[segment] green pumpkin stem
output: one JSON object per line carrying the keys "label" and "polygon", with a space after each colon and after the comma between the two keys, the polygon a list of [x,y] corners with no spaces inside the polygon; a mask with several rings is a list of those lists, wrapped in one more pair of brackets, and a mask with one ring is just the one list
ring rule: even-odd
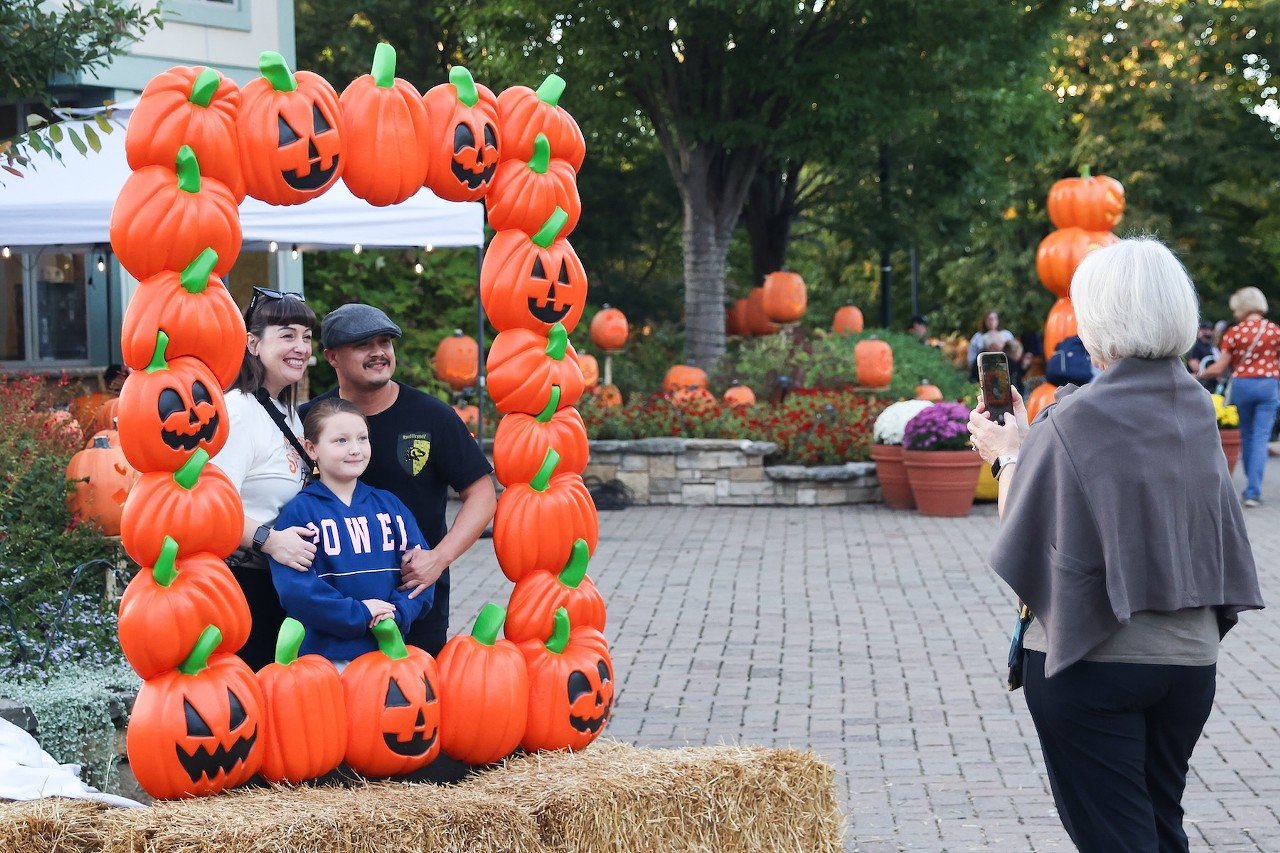
{"label": "green pumpkin stem", "polygon": [[222,633],[215,625],[209,625],[203,631],[189,655],[179,666],[178,670],[186,675],[195,675],[207,667],[208,658],[222,641]]}
{"label": "green pumpkin stem", "polygon": [[208,107],[220,83],[220,75],[215,69],[206,67],[197,77],[193,84],[189,98],[191,103],[201,107]]}
{"label": "green pumpkin stem", "polygon": [[565,358],[569,341],[567,331],[561,322],[555,322],[548,333],[548,343],[544,350],[547,356],[557,361],[561,361]]}
{"label": "green pumpkin stem", "polygon": [[549,75],[538,88],[536,94],[539,100],[552,106],[558,106],[558,101],[566,87],[566,83],[564,79],[553,73]]}
{"label": "green pumpkin stem", "polygon": [[392,660],[400,660],[408,657],[408,652],[399,628],[394,619],[385,619],[374,625],[371,629],[382,653]]}
{"label": "green pumpkin stem", "polygon": [[282,665],[287,666],[293,663],[297,660],[300,648],[305,636],[305,629],[301,622],[291,617],[287,617],[283,621],[280,628],[275,649],[275,662]]}
{"label": "green pumpkin stem", "polygon": [[550,397],[547,404],[544,408],[535,418],[539,423],[548,423],[552,418],[559,407],[562,392],[560,386],[553,385]]}
{"label": "green pumpkin stem", "polygon": [[571,628],[569,616],[566,608],[560,607],[555,612],[553,618],[553,633],[545,643],[547,650],[557,654],[562,654],[569,641]]}
{"label": "green pumpkin stem", "polygon": [[394,84],[396,65],[396,53],[393,46],[385,42],[380,42],[376,47],[371,72],[376,84],[380,88],[391,88]]}
{"label": "green pumpkin stem", "polygon": [[1087,164],[1081,167],[1080,172],[1080,177],[1083,179],[1087,179],[1091,178],[1091,166]]}
{"label": "green pumpkin stem", "polygon": [[197,294],[204,292],[207,288],[209,279],[218,261],[218,255],[214,249],[207,247],[180,273],[180,281],[183,287],[188,293]]}
{"label": "green pumpkin stem", "polygon": [[506,610],[493,602],[488,602],[482,609],[474,624],[471,636],[478,642],[487,646],[493,646],[497,640],[497,636],[505,621]]}
{"label": "green pumpkin stem", "polygon": [[202,471],[209,459],[209,453],[203,448],[197,448],[183,465],[173,475],[174,481],[182,488],[189,491],[195,486]]}
{"label": "green pumpkin stem", "polygon": [[543,461],[530,485],[535,491],[544,492],[549,486],[549,482],[560,460],[560,456],[554,448],[548,448]]}
{"label": "green pumpkin stem", "polygon": [[194,152],[190,146],[184,145],[179,148],[176,158],[176,167],[179,188],[188,193],[195,194],[200,192],[201,186],[201,178],[198,162]]}
{"label": "green pumpkin stem", "polygon": [[585,577],[590,557],[588,545],[585,539],[577,538],[574,543],[570,558],[565,568],[558,576],[559,582],[567,588],[576,589]]}
{"label": "green pumpkin stem", "polygon": [[560,232],[568,221],[568,214],[561,207],[556,207],[553,213],[539,230],[531,238],[534,243],[544,249],[549,248],[557,238]]}
{"label": "green pumpkin stem", "polygon": [[262,51],[259,58],[259,68],[261,73],[272,85],[276,91],[287,92],[294,92],[297,88],[297,83],[283,56],[277,52],[271,51]]}
{"label": "green pumpkin stem", "polygon": [[540,133],[535,137],[533,157],[528,161],[529,168],[537,174],[546,174],[549,167],[551,152],[549,141],[545,135]]}
{"label": "green pumpkin stem", "polygon": [[475,106],[479,99],[479,93],[472,75],[469,70],[462,66],[454,66],[449,73],[449,81],[456,87],[458,100],[470,108]]}
{"label": "green pumpkin stem", "polygon": [[163,587],[168,588],[177,576],[175,562],[178,552],[178,544],[172,537],[165,535],[158,559],[152,569],[152,576],[156,583]]}
{"label": "green pumpkin stem", "polygon": [[168,363],[164,355],[170,340],[168,335],[163,331],[157,331],[156,342],[151,361],[144,371],[149,374],[168,369]]}

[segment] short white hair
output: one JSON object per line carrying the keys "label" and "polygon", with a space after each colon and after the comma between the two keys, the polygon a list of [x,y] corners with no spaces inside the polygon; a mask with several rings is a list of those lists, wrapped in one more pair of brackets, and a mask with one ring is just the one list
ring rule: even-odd
{"label": "short white hair", "polygon": [[1255,313],[1266,314],[1269,307],[1265,296],[1259,288],[1250,286],[1236,291],[1229,299],[1229,307],[1233,312],[1242,314]]}
{"label": "short white hair", "polygon": [[1193,346],[1198,326],[1199,306],[1193,284],[1184,266],[1165,245],[1152,238],[1133,238],[1096,250],[1086,256],[1073,275],[1070,291],[1079,335],[1091,355],[1111,364],[1126,357],[1155,358],[1179,357]]}

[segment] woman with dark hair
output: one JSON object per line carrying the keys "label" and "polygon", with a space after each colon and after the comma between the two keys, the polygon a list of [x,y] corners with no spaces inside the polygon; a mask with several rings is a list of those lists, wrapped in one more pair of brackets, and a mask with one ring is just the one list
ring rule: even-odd
{"label": "woman with dark hair", "polygon": [[1001,328],[998,311],[990,310],[982,315],[979,325],[979,330],[971,337],[968,352],[968,363],[970,370],[971,376],[976,382],[977,376],[977,369],[976,364],[978,355],[984,352],[1003,352],[1008,343],[1015,340],[1014,335],[1008,330]]}
{"label": "woman with dark hair", "polygon": [[299,294],[256,287],[244,315],[247,333],[245,355],[239,375],[225,397],[231,425],[229,440],[213,461],[226,473],[240,493],[245,513],[241,547],[227,560],[248,601],[253,623],[249,639],[238,654],[255,671],[273,660],[277,633],[285,616],[273,584],[267,557],[294,570],[307,571],[316,553],[310,530],[304,527],[272,528],[281,507],[299,493],[311,467],[301,445],[302,426],[296,408],[297,384],[305,374],[311,355],[311,336],[317,318]]}

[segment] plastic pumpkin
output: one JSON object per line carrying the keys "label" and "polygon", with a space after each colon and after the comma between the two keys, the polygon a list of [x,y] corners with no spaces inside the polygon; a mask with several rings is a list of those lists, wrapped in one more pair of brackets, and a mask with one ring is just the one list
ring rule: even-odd
{"label": "plastic pumpkin", "polygon": [[143,473],[130,492],[121,519],[121,543],[132,560],[144,567],[158,562],[166,535],[175,539],[186,553],[206,551],[223,558],[239,547],[244,525],[243,507],[237,490],[225,474],[214,465],[208,465],[209,454],[198,448],[178,471]]}
{"label": "plastic pumpkin", "polygon": [[664,391],[669,393],[682,388],[708,388],[707,374],[700,368],[689,365],[674,365],[664,374],[663,387]]}
{"label": "plastic pumpkin", "polygon": [[153,165],[169,166],[174,163],[178,150],[185,144],[192,149],[208,176],[224,183],[237,202],[243,201],[245,190],[237,142],[236,123],[240,107],[241,95],[236,83],[215,69],[203,66],[177,66],[156,76],[147,84],[129,120],[125,146],[128,164],[134,171]]}
{"label": "plastic pumpkin", "polygon": [[233,655],[248,639],[251,623],[249,607],[238,583],[222,559],[206,552],[179,555],[179,544],[171,537],[165,537],[159,558],[149,570],[144,568],[128,583],[118,610],[118,636],[125,658],[142,679],[151,679],[181,664],[209,624],[217,626],[221,637],[215,651]]}
{"label": "plastic pumpkin", "polygon": [[272,51],[263,51],[258,59],[262,76],[244,86],[238,130],[238,141],[247,194],[270,204],[289,205],[299,204],[320,196],[338,181],[344,168],[347,148],[344,118],[337,93],[322,76],[308,71],[291,72],[282,55]]}
{"label": "plastic pumpkin", "polygon": [[456,391],[475,386],[477,381],[479,365],[479,345],[475,339],[466,335],[459,329],[455,329],[454,334],[442,340],[436,350],[434,357],[435,376]]}
{"label": "plastic pumpkin", "polygon": [[571,332],[580,320],[585,304],[588,287],[586,272],[571,244],[561,236],[568,214],[558,209],[532,237],[521,231],[511,230],[497,232],[487,249],[481,268],[481,301],[490,323],[500,332],[516,329],[528,329],[546,335],[557,322]]}
{"label": "plastic pumpkin", "polygon": [[182,270],[207,247],[216,251],[218,260],[213,272],[222,277],[228,273],[239,255],[242,239],[237,200],[226,186],[213,178],[202,177],[199,164],[191,148],[184,145],[178,151],[175,168],[171,166],[148,166],[131,173],[113,205],[109,228],[112,249],[122,265],[132,276],[141,281],[167,270]]}
{"label": "plastic pumpkin", "polygon": [[524,86],[517,86],[506,89],[498,97],[498,117],[503,143],[501,158],[521,161],[530,160],[538,134],[544,134],[548,139],[554,156],[568,161],[575,171],[579,170],[585,157],[585,139],[577,123],[569,113],[557,104],[567,84],[558,75],[550,74],[536,91]]}
{"label": "plastic pumpkin", "polygon": [[836,310],[833,318],[832,329],[836,334],[855,334],[861,332],[864,327],[864,319],[861,310],[852,304],[848,304]]}
{"label": "plastic pumpkin", "polygon": [[743,308],[743,312],[745,312],[745,300],[739,300],[726,306],[725,315],[725,334],[728,336],[743,336],[747,334],[745,323],[745,313],[739,314],[738,309],[738,302],[742,302]]}
{"label": "plastic pumpkin", "polygon": [[1027,396],[1025,403],[1029,422],[1033,422],[1038,414],[1045,408],[1053,403],[1057,389],[1056,387],[1046,382],[1038,386]]}
{"label": "plastic pumpkin", "polygon": [[420,648],[405,645],[394,619],[386,619],[373,626],[372,630],[380,649],[362,655],[351,662],[341,674],[347,712],[346,764],[359,772],[371,776],[403,775],[425,766],[439,754],[442,740],[442,704],[439,698],[440,674],[434,659]]}
{"label": "plastic pumpkin", "polygon": [[494,437],[493,452],[495,472],[499,481],[505,486],[532,481],[543,463],[547,450],[554,448],[561,458],[557,469],[563,473],[581,474],[586,467],[589,457],[588,437],[582,417],[573,407],[564,407],[550,414],[545,413],[535,416],[519,413],[508,414],[501,419]]}
{"label": "plastic pumpkin", "polygon": [[734,333],[739,336],[746,337],[753,335],[750,325],[749,308],[749,300],[745,297],[736,299],[729,311],[733,316]]}
{"label": "plastic pumpkin", "polygon": [[604,408],[617,408],[622,406],[623,402],[620,390],[617,385],[611,384],[600,386],[594,393],[596,404]]}
{"label": "plastic pumpkin", "polygon": [[497,100],[491,90],[475,82],[470,72],[462,66],[454,66],[449,73],[449,83],[435,86],[423,96],[430,123],[429,134],[419,140],[428,158],[428,171],[425,185],[439,197],[454,201],[474,201],[484,197],[495,174],[500,154],[500,142],[497,113]]}
{"label": "plastic pumpkin", "polygon": [[93,431],[92,426],[96,421],[99,411],[114,398],[114,395],[104,392],[91,392],[73,397],[68,403],[68,410],[73,418],[85,432]]}
{"label": "plastic pumpkin", "polygon": [[168,335],[160,331],[156,336],[152,359],[145,369],[131,373],[123,385],[117,418],[123,451],[133,466],[141,471],[175,471],[184,464],[195,449],[204,449],[211,456],[217,454],[228,438],[230,421],[220,384],[202,360],[189,356],[167,359]]}
{"label": "plastic pumpkin", "polygon": [[1061,297],[1053,305],[1047,317],[1045,326],[1043,348],[1046,358],[1052,355],[1059,343],[1066,338],[1077,334],[1077,325],[1073,305],[1069,297]]}
{"label": "plastic pumpkin", "polygon": [[488,355],[486,385],[497,409],[504,414],[518,412],[535,415],[553,412],[562,407],[574,405],[585,390],[582,374],[564,328],[557,323],[548,338],[522,328],[498,333]]}
{"label": "plastic pumpkin", "polygon": [[515,584],[509,600],[508,613],[504,630],[507,638],[518,643],[530,640],[542,640],[551,635],[554,627],[553,618],[558,608],[565,608],[574,626],[589,627],[601,631],[605,628],[607,613],[604,600],[593,581],[586,573],[590,556],[586,540],[575,541],[570,561],[559,574],[547,571],[531,572]]}
{"label": "plastic pumpkin", "polygon": [[770,322],[785,324],[798,322],[804,315],[807,305],[807,293],[804,279],[798,274],[786,271],[777,271],[766,276],[762,286],[764,314]]}
{"label": "plastic pumpkin", "polygon": [[886,387],[892,382],[893,368],[893,350],[887,342],[872,337],[860,341],[856,344],[854,350],[855,368],[858,385],[871,388]]}
{"label": "plastic pumpkin", "polygon": [[219,389],[228,388],[238,375],[245,353],[245,327],[241,312],[220,279],[211,273],[218,260],[215,250],[205,249],[180,273],[166,271],[142,282],[130,301],[125,313],[121,331],[121,349],[124,363],[136,371],[146,370],[152,360],[158,333],[165,332],[168,340],[166,358],[193,356],[204,362],[214,376]]}
{"label": "plastic pumpkin", "polygon": [[342,681],[333,663],[319,655],[297,656],[305,635],[304,625],[292,618],[286,618],[280,628],[274,661],[258,671],[257,677],[264,699],[261,776],[271,783],[288,782],[294,784],[324,775],[342,763],[347,745],[347,716]]}
{"label": "plastic pumpkin", "polygon": [[594,356],[588,353],[575,352],[579,367],[583,375],[584,386],[588,390],[594,389],[598,385],[600,377],[598,360]]}
{"label": "plastic pumpkin", "polygon": [[940,389],[926,380],[922,380],[915,388],[916,399],[932,402],[938,402],[943,400],[943,396]]}
{"label": "plastic pumpkin", "polygon": [[1125,198],[1123,185],[1114,178],[1100,175],[1092,177],[1089,166],[1083,166],[1079,178],[1067,178],[1055,182],[1050,189],[1047,206],[1050,219],[1057,228],[1079,227],[1087,231],[1111,231],[1121,222],[1125,208]]}
{"label": "plastic pumpkin", "polygon": [[262,693],[251,669],[234,655],[211,654],[221,641],[219,629],[210,625],[180,667],[143,682],[131,711],[126,740],[130,769],[146,792],[156,799],[172,799],[213,794],[248,781],[261,765]]}
{"label": "plastic pumpkin", "polygon": [[688,413],[714,413],[718,408],[717,398],[707,388],[691,387],[682,387],[674,390],[669,395],[673,404],[682,411]]}
{"label": "plastic pumpkin", "polygon": [[1120,239],[1110,232],[1086,231],[1080,228],[1070,227],[1052,232],[1042,240],[1037,250],[1036,261],[1037,274],[1046,288],[1059,297],[1068,297],[1072,276],[1082,260],[1090,251],[1117,243]]}
{"label": "plastic pumpkin", "polygon": [[589,328],[590,335],[592,342],[606,352],[621,350],[626,343],[629,333],[629,325],[626,317],[620,310],[605,304],[602,310],[596,313],[591,322]]}
{"label": "plastic pumpkin", "polygon": [[474,437],[479,421],[479,410],[477,406],[473,405],[454,405],[452,407],[464,424]]}
{"label": "plastic pumpkin", "polygon": [[[107,446],[113,448],[120,448],[119,433],[115,428],[100,430],[92,435],[85,443],[86,448],[94,448],[99,440],[105,441]],[[124,460],[124,464],[127,464],[127,460]]]}
{"label": "plastic pumpkin", "polygon": [[420,92],[409,82],[396,76],[396,51],[391,45],[384,42],[376,46],[371,73],[357,78],[341,94],[339,101],[347,134],[345,163],[342,169],[342,179],[352,194],[376,206],[397,204],[409,198],[422,188],[428,169],[427,153],[420,143],[430,134],[430,123]]}
{"label": "plastic pumpkin", "polygon": [[526,750],[584,749],[600,735],[610,718],[614,696],[614,673],[606,639],[597,629],[572,625],[566,608],[560,608],[553,614],[554,629],[549,638],[528,640],[519,646],[527,664],[529,687],[529,715],[521,745]]}
{"label": "plastic pumpkin", "polygon": [[560,455],[553,449],[549,449],[535,477],[528,483],[512,483],[499,497],[494,520],[493,542],[500,568],[509,580],[517,582],[531,571],[557,569],[566,565],[578,540],[585,540],[593,553],[598,539],[599,524],[595,506],[580,476],[573,473],[555,473]]}
{"label": "plastic pumpkin", "polygon": [[753,390],[749,387],[744,385],[734,385],[726,390],[723,396],[724,403],[731,408],[736,409],[743,409],[755,405],[756,401],[756,397]]}
{"label": "plastic pumpkin", "polygon": [[[93,415],[87,430],[92,436],[104,431],[117,432],[117,417],[119,402],[118,396],[113,396],[100,406]],[[116,436],[115,446],[118,446],[118,434]]]}
{"label": "plastic pumpkin", "polygon": [[119,535],[123,507],[129,491],[140,475],[128,462],[118,444],[113,447],[110,436],[99,434],[93,438],[89,447],[79,451],[71,458],[66,470],[66,478],[74,483],[67,495],[67,506],[72,515],[82,521],[92,521],[108,536]]}
{"label": "plastic pumpkin", "polygon": [[518,747],[524,734],[528,714],[529,688],[525,659],[513,642],[496,639],[506,614],[500,606],[488,602],[481,612],[470,635],[458,635],[448,641],[439,655],[442,743],[444,752],[456,760],[475,765],[490,764],[508,756]]}
{"label": "plastic pumpkin", "polygon": [[564,238],[575,229],[581,214],[581,202],[572,165],[565,160],[552,158],[552,149],[544,134],[539,133],[536,138],[533,155],[526,161],[507,160],[498,166],[486,199],[486,210],[490,226],[496,231],[515,229],[531,235],[537,232],[557,208],[564,209],[568,218],[560,233]]}

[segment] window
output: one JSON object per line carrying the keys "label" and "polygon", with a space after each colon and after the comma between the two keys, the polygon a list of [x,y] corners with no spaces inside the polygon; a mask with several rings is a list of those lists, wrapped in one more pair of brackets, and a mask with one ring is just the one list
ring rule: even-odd
{"label": "window", "polygon": [[166,0],[162,7],[162,13],[165,19],[176,22],[226,29],[250,30],[252,26],[251,17],[251,0]]}
{"label": "window", "polygon": [[14,254],[11,258],[0,260],[0,361],[25,363],[37,366],[41,364],[87,362],[89,358],[89,304],[85,254],[46,251],[38,254]]}

